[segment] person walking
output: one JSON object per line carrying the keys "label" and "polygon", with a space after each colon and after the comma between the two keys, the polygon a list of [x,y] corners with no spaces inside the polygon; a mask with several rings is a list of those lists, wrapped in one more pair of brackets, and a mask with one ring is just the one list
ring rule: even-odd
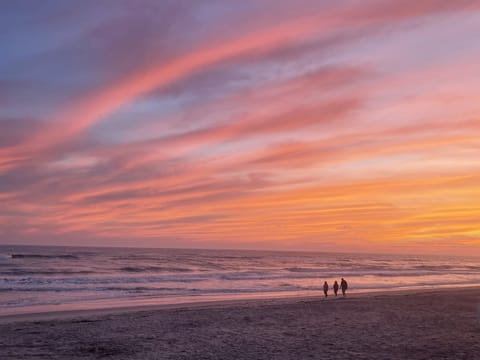
{"label": "person walking", "polygon": [[345,298],[346,295],[346,290],[348,289],[348,285],[347,281],[343,278],[341,280],[340,288],[341,286],[342,293]]}
{"label": "person walking", "polygon": [[329,287],[327,281],[325,281],[323,286],[323,290],[324,290],[325,297],[328,297],[328,293]]}
{"label": "person walking", "polygon": [[338,291],[339,289],[339,285],[337,281],[335,280],[333,287],[335,297],[336,296],[337,296]]}

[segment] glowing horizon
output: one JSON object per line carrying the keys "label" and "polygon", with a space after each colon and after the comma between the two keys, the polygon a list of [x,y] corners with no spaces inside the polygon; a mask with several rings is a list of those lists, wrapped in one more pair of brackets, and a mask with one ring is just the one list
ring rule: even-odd
{"label": "glowing horizon", "polygon": [[17,2],[0,4],[0,197],[0,244],[36,244],[257,249],[462,254],[480,254],[480,66],[480,2],[464,0],[368,1],[245,1],[160,2],[146,1],[109,3],[52,1],[48,5]]}

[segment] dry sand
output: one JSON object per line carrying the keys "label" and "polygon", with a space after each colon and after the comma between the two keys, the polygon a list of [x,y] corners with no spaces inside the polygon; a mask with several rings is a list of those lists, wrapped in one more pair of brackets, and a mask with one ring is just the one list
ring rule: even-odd
{"label": "dry sand", "polygon": [[363,296],[352,294],[347,298],[308,298],[244,301],[197,305],[184,305],[154,308],[129,309],[100,312],[82,312],[8,317],[0,320],[0,359],[215,359],[476,359],[480,359],[480,288],[471,288]]}

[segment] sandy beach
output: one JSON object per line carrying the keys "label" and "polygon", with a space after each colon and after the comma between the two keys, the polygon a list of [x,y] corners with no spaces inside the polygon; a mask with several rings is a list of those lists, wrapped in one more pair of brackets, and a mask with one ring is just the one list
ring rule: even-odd
{"label": "sandy beach", "polygon": [[107,310],[91,312],[68,312],[4,317],[0,319],[0,359],[277,359],[480,359],[480,288],[467,288],[359,295],[351,294],[346,298],[298,298],[206,303],[202,304]]}

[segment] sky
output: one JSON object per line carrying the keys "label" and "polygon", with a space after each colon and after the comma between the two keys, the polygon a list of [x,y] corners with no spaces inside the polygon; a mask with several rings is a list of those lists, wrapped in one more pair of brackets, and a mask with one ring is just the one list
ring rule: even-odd
{"label": "sky", "polygon": [[297,250],[480,255],[480,1],[455,0],[346,0],[334,1],[306,0],[219,0],[191,1],[148,0],[24,1],[0,1],[0,244],[36,244]]}

